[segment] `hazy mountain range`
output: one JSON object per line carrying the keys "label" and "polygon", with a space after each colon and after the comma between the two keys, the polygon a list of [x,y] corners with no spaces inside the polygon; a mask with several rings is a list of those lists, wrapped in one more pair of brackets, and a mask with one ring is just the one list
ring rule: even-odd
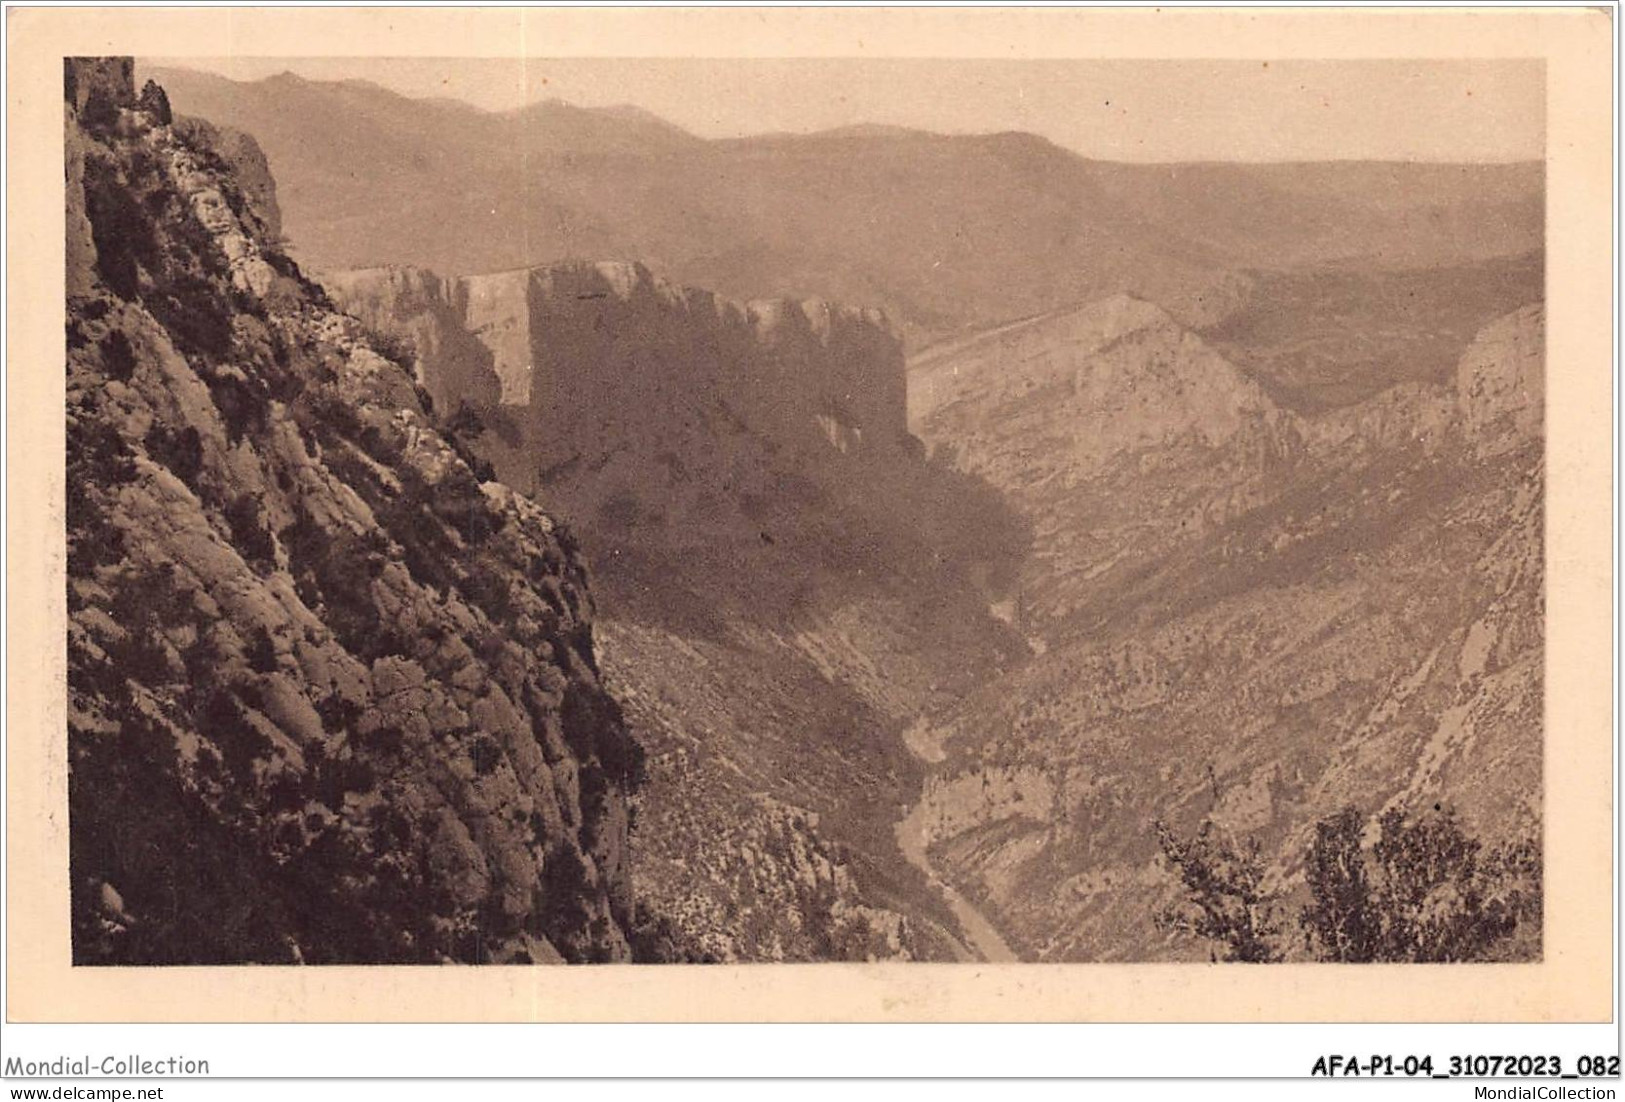
{"label": "hazy mountain range", "polygon": [[639,260],[671,279],[738,298],[815,297],[885,308],[913,344],[973,327],[1058,309],[1122,290],[1150,297],[1189,321],[1213,321],[1214,280],[1233,270],[1344,266],[1381,270],[1461,265],[1538,250],[1543,222],[1541,165],[1428,165],[1384,163],[1135,165],[1088,160],[1031,134],[941,135],[891,127],[853,127],[815,134],[704,141],[635,108],[584,109],[553,101],[495,114],[456,101],[410,99],[365,82],[315,82],[287,74],[251,83],[172,69],[157,73],[177,109],[253,133],[272,163],[295,256],[325,271],[402,262],[451,277],[567,260]]}

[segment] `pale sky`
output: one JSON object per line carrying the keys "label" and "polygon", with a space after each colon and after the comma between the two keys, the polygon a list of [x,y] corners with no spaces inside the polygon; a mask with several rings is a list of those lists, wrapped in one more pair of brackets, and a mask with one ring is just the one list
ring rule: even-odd
{"label": "pale sky", "polygon": [[205,69],[248,81],[288,70],[314,80],[365,79],[413,97],[446,96],[498,111],[547,97],[585,106],[636,104],[703,137],[736,137],[775,131],[805,132],[858,123],[890,124],[950,133],[1029,130],[1088,157],[1132,161],[1370,159],[1448,161],[1534,160],[1544,157],[1544,63],[1520,60],[1226,61],[1204,60],[672,59],[152,58],[147,64]]}

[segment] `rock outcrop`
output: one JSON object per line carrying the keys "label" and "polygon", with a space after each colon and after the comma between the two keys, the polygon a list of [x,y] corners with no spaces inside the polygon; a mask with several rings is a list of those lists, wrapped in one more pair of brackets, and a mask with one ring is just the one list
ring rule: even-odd
{"label": "rock outcrop", "polygon": [[492,407],[503,401],[503,381],[496,371],[493,350],[474,337],[467,327],[468,304],[466,288],[456,281],[446,281],[428,270],[406,267],[388,267],[321,275],[322,282],[336,303],[383,337],[406,343],[396,346],[403,359],[411,361],[418,382],[425,387],[438,409],[453,413],[465,402],[477,407]]}
{"label": "rock outcrop", "polygon": [[67,109],[74,118],[89,116],[92,121],[100,121],[119,105],[135,105],[136,99],[134,80],[134,59],[129,57],[87,57],[64,59],[64,96]]}
{"label": "rock outcrop", "polygon": [[172,120],[175,131],[192,148],[210,150],[220,158],[232,175],[248,207],[260,222],[266,239],[274,243],[280,241],[282,233],[282,216],[268,159],[252,135],[230,127],[218,127],[203,119],[183,117]]}
{"label": "rock outcrop", "polygon": [[1505,317],[1484,329],[1470,346],[1455,374],[1456,389],[1468,430],[1482,456],[1498,455],[1542,434],[1544,426],[1544,307],[1534,304]]}
{"label": "rock outcrop", "polygon": [[91,59],[66,63],[69,268],[67,396],[68,682],[73,950],[77,964],[627,960],[634,932],[627,844],[630,794],[641,776],[641,753],[597,674],[591,593],[573,539],[533,502],[472,472],[458,443],[440,434],[410,375],[376,349],[358,321],[338,313],[273,243],[268,184],[239,176],[247,145],[222,152],[219,132],[167,120],[160,95],[135,96],[128,59]]}

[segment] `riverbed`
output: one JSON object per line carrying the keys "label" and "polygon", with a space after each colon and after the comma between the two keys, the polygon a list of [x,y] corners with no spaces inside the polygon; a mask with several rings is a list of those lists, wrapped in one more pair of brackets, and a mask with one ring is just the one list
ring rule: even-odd
{"label": "riverbed", "polygon": [[[972,902],[961,894],[937,872],[930,862],[927,850],[929,839],[925,822],[926,803],[923,796],[895,826],[897,842],[905,858],[925,875],[934,888],[942,894],[959,923],[969,943],[966,948],[974,959],[990,962],[1015,962],[1018,958],[993,925]],[[923,720],[910,729],[910,736],[906,739],[911,750],[928,763],[942,760],[941,756],[928,757],[919,751],[923,732],[930,729]]]}

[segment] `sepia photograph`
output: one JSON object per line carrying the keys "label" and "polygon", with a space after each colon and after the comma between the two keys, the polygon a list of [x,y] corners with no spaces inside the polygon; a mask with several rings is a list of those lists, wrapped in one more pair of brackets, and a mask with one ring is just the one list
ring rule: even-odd
{"label": "sepia photograph", "polygon": [[76,965],[1240,961],[1537,961],[1542,957],[1544,66],[1540,61],[811,61],[107,57],[66,58],[68,747],[73,959]]}

